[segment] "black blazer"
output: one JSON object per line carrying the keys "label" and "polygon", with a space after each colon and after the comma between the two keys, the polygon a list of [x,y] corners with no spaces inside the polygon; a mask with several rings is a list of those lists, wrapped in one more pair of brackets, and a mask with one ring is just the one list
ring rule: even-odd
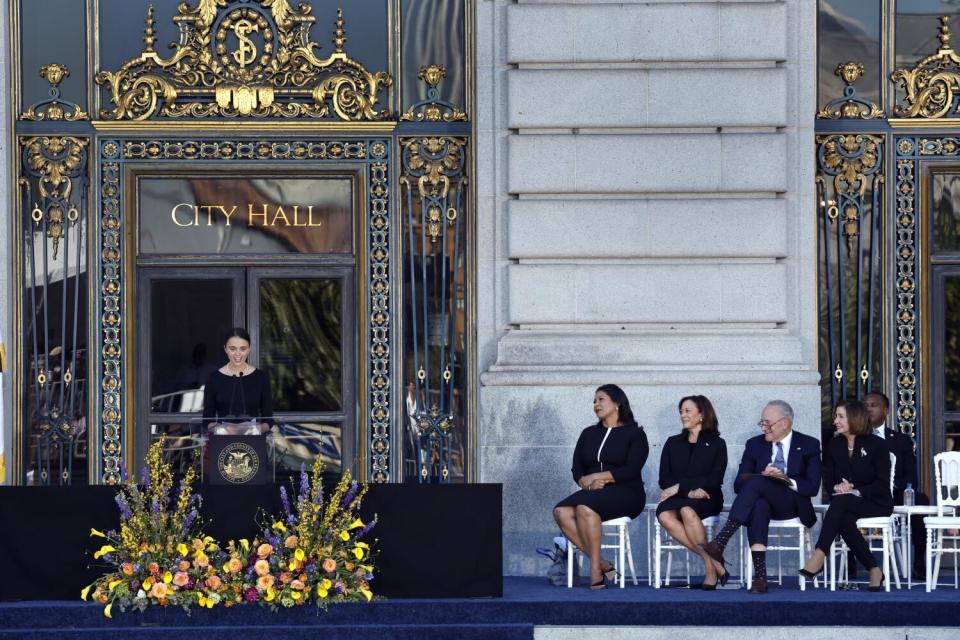
{"label": "black blazer", "polygon": [[649,453],[647,437],[642,427],[634,424],[621,426],[611,429],[606,442],[602,442],[608,429],[597,425],[589,426],[581,432],[574,451],[571,472],[576,483],[585,475],[603,471],[609,471],[618,485],[632,488],[645,496],[642,470]]}
{"label": "black blazer", "polygon": [[[810,497],[819,494],[821,479],[820,445],[817,439],[793,430],[791,449],[787,457],[787,476],[796,482],[797,487],[796,491],[791,491],[794,495],[796,513],[805,526],[810,527],[817,521]],[[734,485],[735,491],[739,492],[743,486],[742,474],[761,474],[773,458],[773,443],[767,442],[761,434],[747,441]]]}
{"label": "black blazer", "polygon": [[844,479],[851,483],[860,493],[862,498],[882,506],[893,506],[893,498],[890,491],[890,479],[891,469],[888,446],[885,440],[873,435],[855,437],[853,455],[848,455],[846,437],[835,436],[827,445],[827,454],[824,461],[824,487],[828,493],[833,493],[833,487]]}
{"label": "black blazer", "polygon": [[715,497],[723,504],[722,486],[727,464],[727,450],[725,441],[719,437],[705,437],[701,434],[694,446],[693,454],[690,456],[686,432],[669,437],[663,446],[659,472],[659,484],[662,490],[678,483],[678,496],[686,498],[689,491],[700,488],[705,490],[713,498]]}
{"label": "black blazer", "polygon": [[893,430],[889,428],[884,428],[885,438],[889,451],[896,455],[896,464],[894,468],[894,496],[900,496],[899,502],[902,502],[902,495],[907,483],[911,483],[915,492],[920,493],[918,481],[916,458],[912,439],[905,434]]}

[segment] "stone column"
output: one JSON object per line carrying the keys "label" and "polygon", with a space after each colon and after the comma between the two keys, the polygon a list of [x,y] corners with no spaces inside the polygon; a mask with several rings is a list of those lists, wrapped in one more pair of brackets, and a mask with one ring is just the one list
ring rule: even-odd
{"label": "stone column", "polygon": [[568,467],[579,430],[595,422],[591,406],[594,388],[606,382],[623,386],[652,445],[645,475],[649,501],[656,500],[660,444],[680,429],[676,403],[683,395],[704,394],[714,402],[729,451],[728,485],[765,402],[779,397],[794,405],[797,429],[819,437],[819,397],[816,352],[816,250],[813,197],[813,150],[815,4],[804,0],[573,2],[478,0],[477,9],[478,336],[480,365],[479,452],[481,481],[504,483],[504,569],[509,574],[540,573],[545,567],[532,551],[558,533],[550,515],[554,503],[575,489]]}

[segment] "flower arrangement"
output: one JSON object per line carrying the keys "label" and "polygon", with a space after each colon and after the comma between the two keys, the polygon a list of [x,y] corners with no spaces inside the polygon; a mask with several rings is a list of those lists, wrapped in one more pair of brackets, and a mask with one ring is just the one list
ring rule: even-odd
{"label": "flower arrangement", "polygon": [[275,609],[313,603],[322,608],[330,602],[369,601],[374,597],[369,583],[374,577],[372,549],[363,539],[376,523],[376,518],[366,525],[357,514],[367,487],[352,480],[349,472],[343,475],[329,500],[325,501],[321,481],[323,463],[318,457],[309,476],[302,466],[295,499],[292,503],[285,488],[281,487],[282,514],[261,514],[262,532],[252,541],[245,539],[223,545],[204,534],[199,509],[203,499],[191,489],[196,477],[193,469],[187,471],[174,495],[172,467],[163,460],[163,439],[150,446],[140,488],[134,479],[125,479],[116,497],[121,517],[119,529],[103,532],[91,529],[91,536],[106,540],[93,556],[106,562],[111,569],[81,592],[81,597],[105,604],[104,615],[112,617],[112,608],[144,610],[149,605],[177,605],[189,611],[193,605],[205,607],[257,604]]}

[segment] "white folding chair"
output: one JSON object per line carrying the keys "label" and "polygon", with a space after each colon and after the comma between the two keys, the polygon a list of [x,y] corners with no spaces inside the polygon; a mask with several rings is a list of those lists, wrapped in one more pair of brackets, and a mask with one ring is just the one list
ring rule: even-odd
{"label": "white folding chair", "polygon": [[[954,509],[960,505],[960,452],[941,452],[934,457],[936,491],[937,515],[925,517],[924,522],[926,529],[926,592],[936,588],[939,575],[942,553],[954,553],[954,586],[957,587],[957,564],[960,559],[960,536],[951,534],[949,530],[960,529],[960,516],[946,514],[947,509]],[[946,541],[953,541],[952,548],[945,548]]]}
{"label": "white folding chair", "polygon": [[[615,549],[614,569],[619,573],[619,587],[624,589],[626,574],[625,566],[629,566],[631,577],[634,585],[639,584],[636,575],[628,526],[632,519],[628,517],[621,517],[602,522],[601,527],[602,536],[601,541],[601,549]],[[573,588],[573,572],[574,554],[578,549],[567,539],[567,588]],[[603,542],[608,537],[616,539],[613,543]]]}
{"label": "white folding chair", "polygon": [[[654,514],[654,537],[653,562],[654,566],[653,577],[654,588],[660,588],[662,581],[666,586],[670,585],[672,570],[673,551],[686,551],[685,561],[686,575],[688,582],[690,577],[690,562],[689,551],[682,545],[674,540],[662,527],[662,526]],[[702,520],[707,540],[712,539],[714,529],[719,522],[718,516],[711,516]],[[666,571],[665,575],[661,579],[662,556],[664,552],[667,554]]]}
{"label": "white folding chair", "polygon": [[[897,589],[901,588],[898,565],[896,558],[899,548],[894,542],[899,526],[899,517],[896,513],[889,516],[864,518],[858,519],[856,523],[867,542],[871,552],[878,551],[882,553],[882,567],[885,591],[890,592],[890,578],[892,573]],[[842,579],[846,578],[848,567],[847,558],[849,549],[845,542],[839,536],[831,544],[830,556],[831,568],[831,590],[835,590],[838,568]],[[896,463],[896,454],[890,453],[891,468],[890,477],[890,491],[892,497],[894,484],[894,471]],[[880,546],[876,548],[875,544],[879,542]]]}
{"label": "white folding chair", "polygon": [[[766,547],[767,552],[776,551],[777,555],[778,584],[782,584],[783,577],[782,552],[787,551],[797,552],[799,567],[803,566],[807,558],[812,552],[813,546],[809,529],[797,517],[784,520],[771,520],[769,526],[768,543]],[[743,569],[747,586],[752,583],[753,573],[753,565],[750,554],[749,541],[744,537],[744,548],[742,552],[744,560],[744,565]],[[800,591],[804,591],[806,579],[800,575],[799,580]],[[790,544],[792,536],[796,536],[796,544]],[[814,577],[813,582],[814,586],[818,587],[818,579]]]}

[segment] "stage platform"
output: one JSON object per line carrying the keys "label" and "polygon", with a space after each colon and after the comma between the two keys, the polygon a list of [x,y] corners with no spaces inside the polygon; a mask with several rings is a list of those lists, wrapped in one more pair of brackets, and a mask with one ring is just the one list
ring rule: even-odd
{"label": "stage platform", "polygon": [[[570,589],[549,586],[543,578],[505,577],[502,597],[467,599],[386,599],[367,604],[336,605],[321,613],[309,606],[273,613],[253,606],[197,611],[188,616],[182,610],[153,607],[145,613],[115,613],[113,621],[102,617],[102,607],[76,601],[0,603],[0,637],[36,640],[83,638],[143,640],[189,636],[214,640],[307,639],[341,640],[363,638],[410,640],[449,640],[578,638],[687,638],[694,627],[715,629],[703,638],[743,638],[764,628],[764,638],[794,638],[800,627],[832,628],[829,633],[805,634],[809,638],[905,638],[960,638],[960,591],[945,587],[927,595],[923,588],[886,592],[810,590],[801,593],[796,586],[773,587],[767,596],[750,595],[742,589],[725,589],[712,592],[675,588],[655,589],[646,586],[590,591],[586,586]],[[848,633],[837,627],[871,628],[869,636]]]}

